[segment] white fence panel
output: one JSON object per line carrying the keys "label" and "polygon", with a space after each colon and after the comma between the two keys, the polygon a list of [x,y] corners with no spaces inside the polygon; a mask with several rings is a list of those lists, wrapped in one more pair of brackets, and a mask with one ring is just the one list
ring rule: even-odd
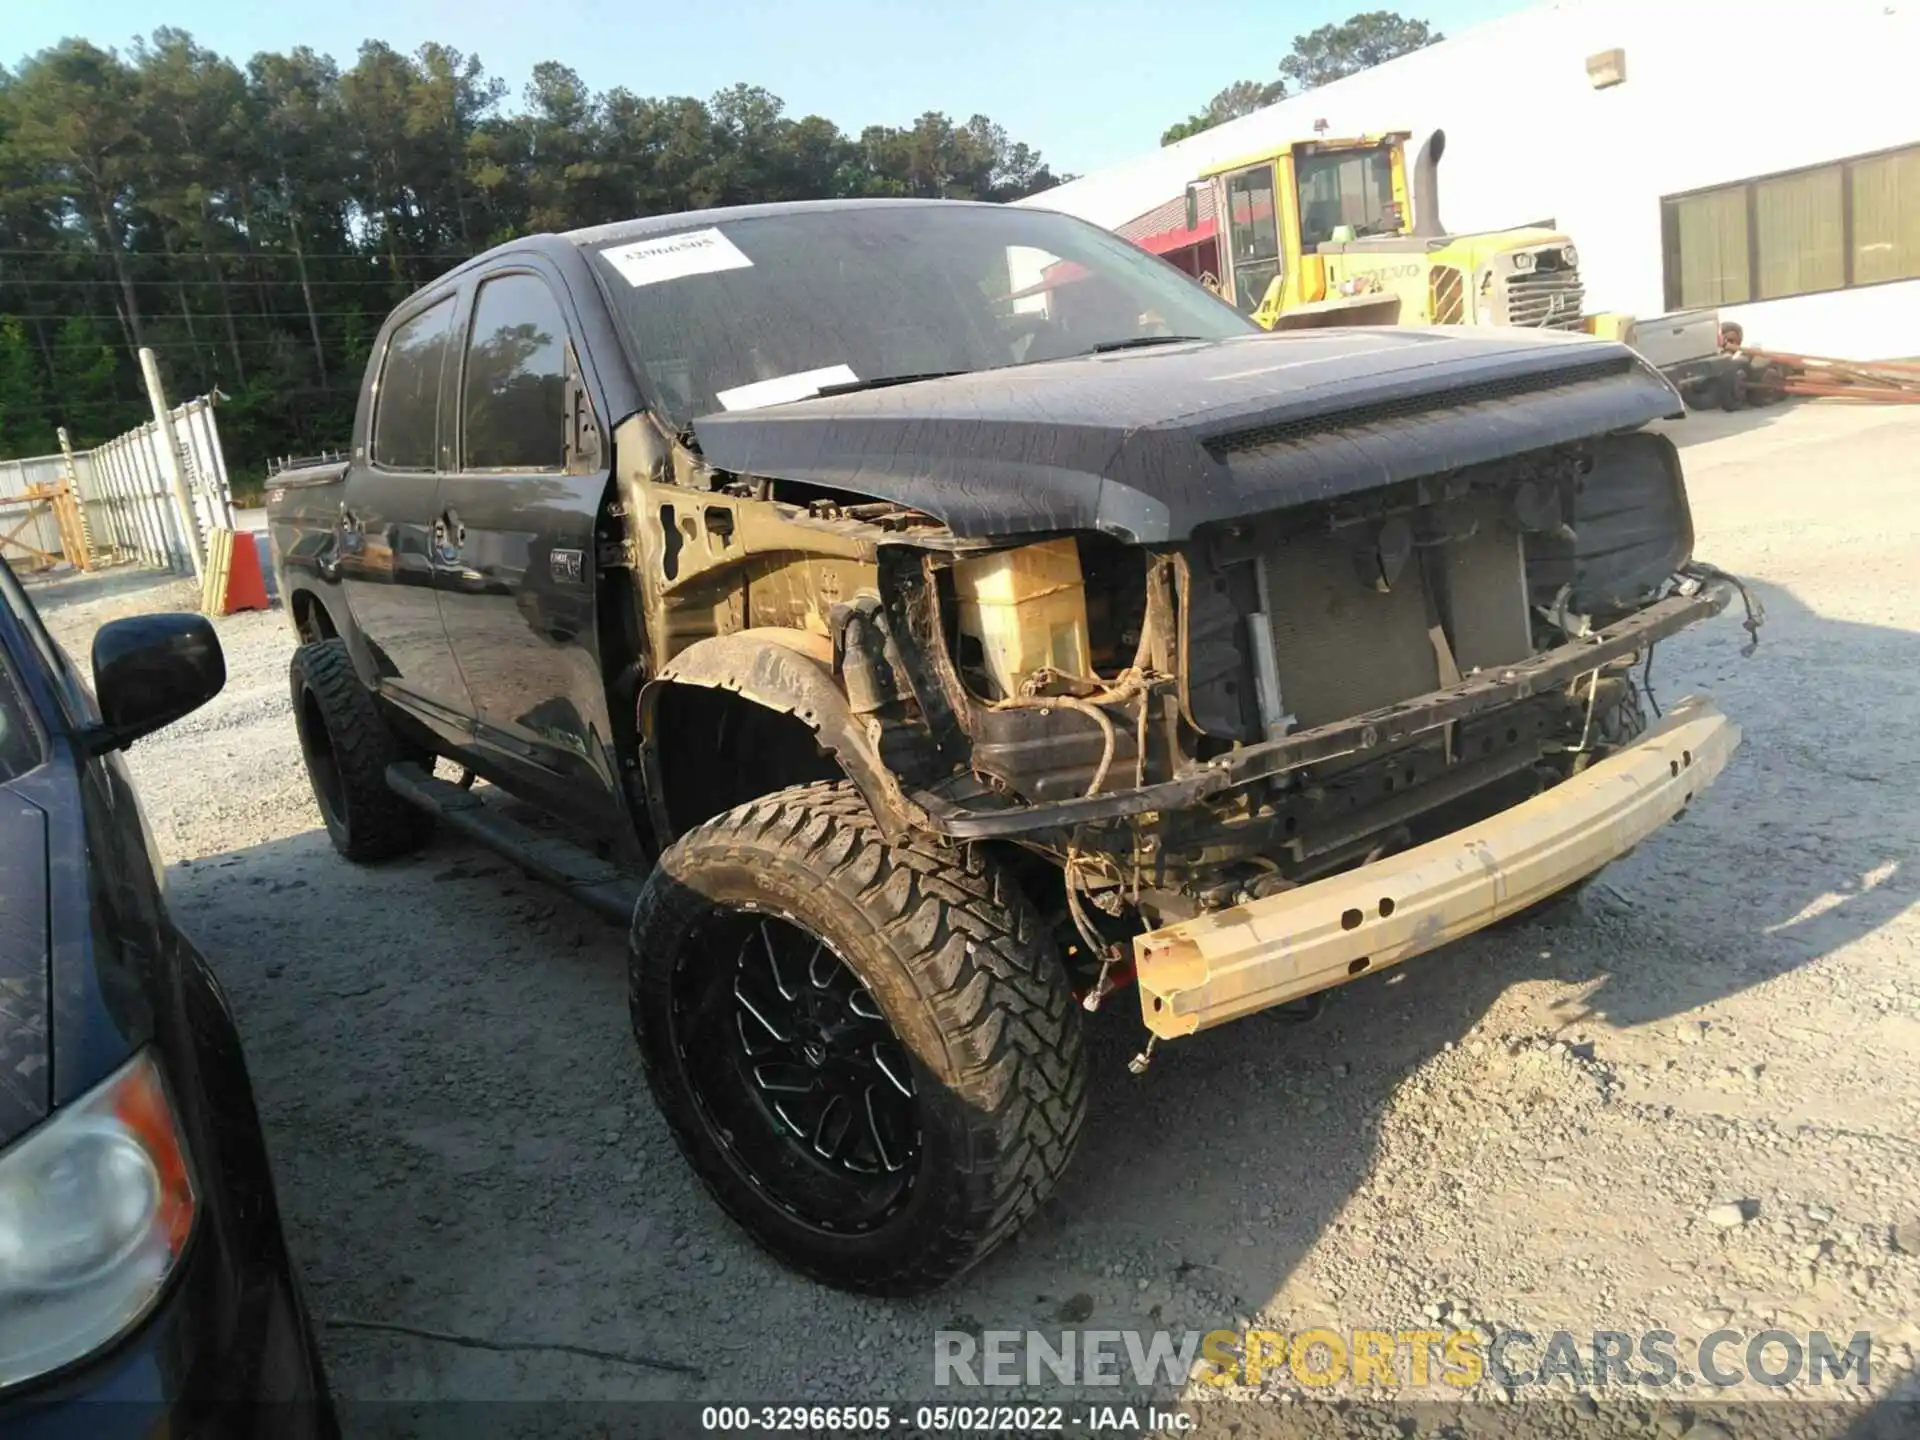
{"label": "white fence panel", "polygon": [[[175,441],[193,505],[196,535],[185,535],[160,448],[157,426],[150,421],[91,450],[74,452],[73,473],[94,549],[112,560],[133,560],[147,567],[194,573],[194,550],[204,557],[209,533],[215,528],[235,528],[235,512],[213,402],[201,396],[171,410]],[[67,475],[66,456],[55,454],[0,462],[0,496],[18,494],[31,485],[57,482]],[[59,551],[58,532],[50,515],[43,515],[20,537],[44,550]]]}
{"label": "white fence panel", "polygon": [[[37,510],[24,506],[0,507],[0,532],[43,552],[59,555],[62,547],[57,522],[49,507],[42,505]],[[53,455],[0,461],[0,499],[18,496],[36,487],[58,485],[65,477],[65,464],[63,455]]]}

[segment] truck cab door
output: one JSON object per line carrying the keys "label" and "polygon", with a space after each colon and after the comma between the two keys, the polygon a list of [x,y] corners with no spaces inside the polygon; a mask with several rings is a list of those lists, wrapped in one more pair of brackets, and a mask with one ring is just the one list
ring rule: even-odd
{"label": "truck cab door", "polygon": [[531,257],[480,279],[451,369],[458,375],[452,412],[457,433],[454,464],[440,486],[435,517],[435,572],[441,618],[475,706],[477,749],[502,781],[595,828],[624,814],[597,631],[598,530],[609,487],[609,455],[580,364],[575,313],[563,278]]}
{"label": "truck cab door", "polygon": [[345,600],[354,620],[350,639],[378,689],[457,745],[469,731],[472,703],[441,622],[435,591],[431,545],[446,437],[442,434],[443,389],[455,362],[457,296],[449,292],[402,316],[390,332],[372,384],[371,420],[351,459],[336,522],[336,549]]}
{"label": "truck cab door", "polygon": [[1280,236],[1280,201],[1275,182],[1275,165],[1270,159],[1225,175],[1224,186],[1222,266],[1225,291],[1242,315],[1253,315],[1282,271],[1284,256]]}

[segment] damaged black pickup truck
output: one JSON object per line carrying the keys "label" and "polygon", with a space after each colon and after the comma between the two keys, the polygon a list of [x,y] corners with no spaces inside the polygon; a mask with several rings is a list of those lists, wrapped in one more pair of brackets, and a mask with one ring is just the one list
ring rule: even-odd
{"label": "damaged black pickup truck", "polygon": [[1267,335],[1176,271],[1087,223],[1031,209],[909,201],[787,205],[670,216],[506,244],[426,286],[389,318],[373,350],[347,462],[277,476],[268,503],[280,584],[301,639],[291,678],[301,742],[327,829],[349,859],[379,861],[419,846],[436,820],[484,837],[632,924],[631,1014],[657,1103],[710,1191],[769,1251],[831,1284],[894,1295],[933,1288],[979,1260],[1036,1209],[1074,1151],[1089,1081],[1081,1022],[1100,1002],[1136,1004],[1151,1046],[1389,967],[1569,889],[1677,815],[1725,766],[1739,732],[1707,699],[1686,699],[1650,722],[1633,669],[1659,640],[1723,610],[1736,582],[1692,560],[1691,516],[1674,447],[1646,423],[1683,411],[1671,386],[1623,345],[1519,330],[1374,328]]}

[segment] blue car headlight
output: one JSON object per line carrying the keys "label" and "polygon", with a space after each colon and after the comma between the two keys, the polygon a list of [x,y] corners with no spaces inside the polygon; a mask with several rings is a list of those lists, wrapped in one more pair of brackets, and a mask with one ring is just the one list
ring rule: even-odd
{"label": "blue car headlight", "polygon": [[36,1129],[0,1153],[0,1387],[11,1386],[62,1368],[101,1349],[141,1320],[159,1298],[183,1253],[194,1223],[197,1199],[188,1159],[159,1068],[150,1051],[142,1051],[79,1101],[60,1108]]}

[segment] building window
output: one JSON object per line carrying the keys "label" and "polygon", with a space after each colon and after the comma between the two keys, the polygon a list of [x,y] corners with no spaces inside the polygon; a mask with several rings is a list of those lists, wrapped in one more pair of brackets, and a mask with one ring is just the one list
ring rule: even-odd
{"label": "building window", "polygon": [[1851,167],[1852,233],[1850,254],[1854,284],[1870,284],[1920,277],[1920,147],[1853,162]]}
{"label": "building window", "polygon": [[1668,306],[1671,310],[1743,303],[1750,299],[1748,208],[1745,187],[1736,187],[1667,201],[1669,239],[1667,263]]}
{"label": "building window", "polygon": [[1911,147],[1663,199],[1666,305],[1675,311],[1813,294],[1920,277],[1920,147]]}
{"label": "building window", "polygon": [[1843,179],[1842,168],[1837,166],[1759,182],[1753,186],[1754,241],[1757,261],[1755,299],[1768,300],[1843,288],[1846,284]]}

